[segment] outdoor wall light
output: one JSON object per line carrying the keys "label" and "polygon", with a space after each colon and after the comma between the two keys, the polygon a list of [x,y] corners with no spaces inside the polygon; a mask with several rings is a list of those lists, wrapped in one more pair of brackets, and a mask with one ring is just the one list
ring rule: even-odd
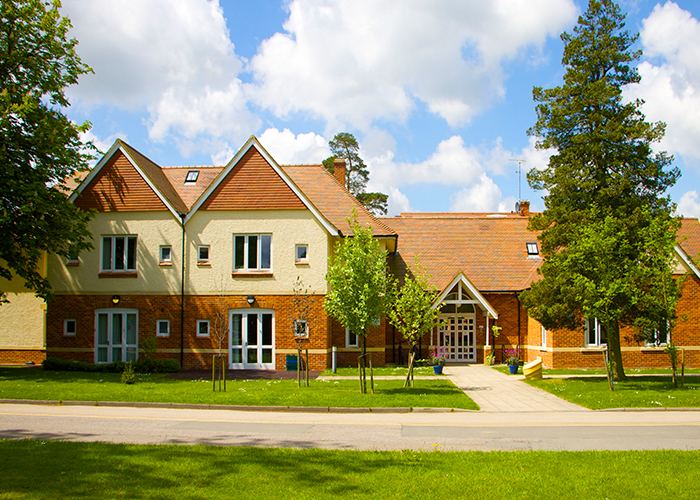
{"label": "outdoor wall light", "polygon": [[254,294],[253,296],[252,294],[247,296],[247,301],[249,305],[253,305],[255,301],[256,300]]}
{"label": "outdoor wall light", "polygon": [[112,303],[115,305],[119,304],[120,302],[120,296],[118,295],[114,295],[111,299]]}

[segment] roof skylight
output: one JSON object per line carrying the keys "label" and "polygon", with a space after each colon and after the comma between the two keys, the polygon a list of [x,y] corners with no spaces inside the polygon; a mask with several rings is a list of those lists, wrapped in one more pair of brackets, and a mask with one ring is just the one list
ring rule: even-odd
{"label": "roof skylight", "polygon": [[538,247],[536,242],[528,242],[526,244],[528,256],[538,256],[539,254]]}
{"label": "roof skylight", "polygon": [[194,183],[198,180],[199,170],[189,170],[186,176],[185,183]]}

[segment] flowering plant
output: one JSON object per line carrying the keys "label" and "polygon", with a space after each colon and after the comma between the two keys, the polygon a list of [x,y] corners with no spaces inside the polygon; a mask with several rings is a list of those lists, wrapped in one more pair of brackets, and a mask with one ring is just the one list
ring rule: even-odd
{"label": "flowering plant", "polygon": [[430,352],[430,360],[433,366],[445,366],[447,358],[449,356],[447,348],[445,346],[441,346],[436,349]]}
{"label": "flowering plant", "polygon": [[504,363],[510,365],[517,365],[520,363],[519,348],[514,348],[512,349],[503,349],[503,355]]}

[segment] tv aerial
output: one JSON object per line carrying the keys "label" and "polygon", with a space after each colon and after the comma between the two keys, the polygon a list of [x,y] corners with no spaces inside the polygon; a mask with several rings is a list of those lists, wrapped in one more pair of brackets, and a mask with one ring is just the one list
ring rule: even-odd
{"label": "tv aerial", "polygon": [[518,163],[518,199],[516,203],[516,207],[515,208],[516,212],[519,212],[519,205],[522,200],[521,193],[521,180],[522,164],[528,160],[522,159],[509,159],[509,161]]}

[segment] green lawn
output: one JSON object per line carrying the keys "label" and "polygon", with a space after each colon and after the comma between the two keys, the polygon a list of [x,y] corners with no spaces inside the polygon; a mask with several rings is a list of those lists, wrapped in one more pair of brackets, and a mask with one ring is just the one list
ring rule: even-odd
{"label": "green lawn", "polygon": [[[605,369],[543,369],[543,374],[545,377],[549,375],[606,375]],[[672,375],[671,368],[644,368],[642,369],[626,368],[625,373],[629,375]],[[494,365],[492,368],[505,374],[509,374],[509,369],[507,365]],[[685,374],[700,374],[700,368],[685,368]],[[521,366],[517,374],[522,375],[523,371]]]}
{"label": "green lawn", "polygon": [[[374,376],[401,376],[406,377],[408,368],[403,366],[397,367],[386,366],[384,367],[374,367],[373,370]],[[322,372],[321,376],[358,376],[358,367],[345,367],[343,368],[337,368],[337,373],[333,374],[331,369],[327,369]],[[435,376],[434,370],[432,366],[414,367],[414,376]],[[367,372],[369,375],[369,370]]]}
{"label": "green lawn", "polygon": [[627,382],[615,382],[615,391],[611,392],[606,377],[553,378],[540,380],[527,380],[526,382],[566,400],[591,409],[626,408],[683,407],[700,407],[700,376],[695,375],[685,376],[685,388],[673,388],[671,377],[651,376],[630,377]]}
{"label": "green lawn", "polygon": [[0,368],[0,399],[8,399],[152,402],[204,404],[283,406],[360,407],[433,407],[471,409],[479,409],[476,404],[448,380],[416,380],[414,388],[402,389],[403,380],[375,380],[375,394],[359,394],[359,380],[311,381],[310,386],[298,388],[295,380],[243,380],[227,381],[227,393],[213,392],[210,380],[177,380],[158,375],[137,375],[137,383],[133,385],[121,384],[119,374],[45,371],[40,368]]}
{"label": "green lawn", "polygon": [[190,446],[146,446],[23,440],[13,441],[0,441],[0,456],[13,458],[0,461],[0,499],[196,499],[229,499],[245,498],[286,499],[353,498],[415,499],[429,496],[438,498],[541,499],[647,499],[654,498],[695,499],[700,498],[700,451],[594,452],[371,452]]}

